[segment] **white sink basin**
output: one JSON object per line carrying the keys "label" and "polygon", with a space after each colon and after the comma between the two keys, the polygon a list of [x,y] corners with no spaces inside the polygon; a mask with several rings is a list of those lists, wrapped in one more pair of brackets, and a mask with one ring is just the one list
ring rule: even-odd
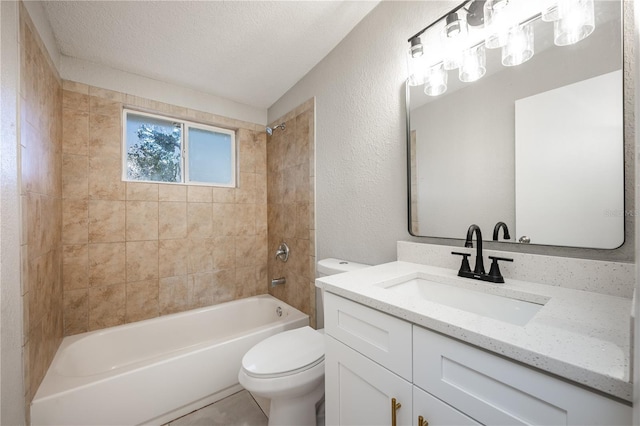
{"label": "white sink basin", "polygon": [[405,295],[410,298],[416,300],[422,299],[509,323],[523,327],[543,306],[543,304],[520,300],[513,298],[486,293],[413,276],[413,277],[393,282],[382,286],[390,291]]}

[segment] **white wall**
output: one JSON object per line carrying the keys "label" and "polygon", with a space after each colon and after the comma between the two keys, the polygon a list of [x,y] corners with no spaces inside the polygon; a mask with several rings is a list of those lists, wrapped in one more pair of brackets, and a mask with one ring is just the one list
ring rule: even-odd
{"label": "white wall", "polygon": [[0,8],[0,148],[0,299],[1,303],[0,326],[0,425],[18,425],[25,424],[23,375],[22,360],[22,306],[20,278],[20,242],[19,238],[20,222],[19,181],[17,153],[19,125],[18,120],[19,59],[18,38],[18,3],[13,1],[0,1]]}
{"label": "white wall", "polygon": [[316,217],[317,259],[332,256],[367,263],[380,263],[396,259],[396,241],[409,239],[407,215],[407,197],[404,81],[406,77],[405,51],[408,47],[407,38],[459,2],[430,1],[426,2],[382,2],[326,57],[308,74],[268,110],[269,121],[279,117],[311,97],[316,96]]}

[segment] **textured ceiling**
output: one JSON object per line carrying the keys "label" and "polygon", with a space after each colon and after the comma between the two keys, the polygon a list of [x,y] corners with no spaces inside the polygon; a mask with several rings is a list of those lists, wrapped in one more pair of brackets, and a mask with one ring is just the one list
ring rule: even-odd
{"label": "textured ceiling", "polygon": [[52,1],[43,1],[45,12],[50,22],[60,52],[64,55],[93,62],[124,71],[191,88],[260,108],[268,108],[332,50],[370,10],[377,5],[376,1]]}

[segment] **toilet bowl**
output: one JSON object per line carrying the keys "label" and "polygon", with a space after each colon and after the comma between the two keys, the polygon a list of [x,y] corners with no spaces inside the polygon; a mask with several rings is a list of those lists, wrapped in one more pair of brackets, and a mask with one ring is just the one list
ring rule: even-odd
{"label": "toilet bowl", "polygon": [[[317,331],[308,326],[283,332],[263,340],[248,351],[242,359],[242,366],[238,374],[239,383],[256,397],[270,400],[269,407],[269,426],[316,426],[316,408],[324,399],[324,330]],[[324,259],[318,262],[318,271],[321,276],[346,272],[369,266],[336,259]],[[320,295],[317,309],[321,310],[322,293]]]}
{"label": "toilet bowl", "polygon": [[320,402],[324,395],[324,335],[308,326],[297,329],[291,330],[269,337],[256,345],[246,353],[242,360],[242,366],[238,376],[240,384],[254,395],[270,399],[269,426],[285,425],[316,426],[316,404]]}

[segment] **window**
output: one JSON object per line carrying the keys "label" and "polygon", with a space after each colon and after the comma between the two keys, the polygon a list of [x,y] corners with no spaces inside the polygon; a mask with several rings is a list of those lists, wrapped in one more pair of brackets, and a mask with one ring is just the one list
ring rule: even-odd
{"label": "window", "polygon": [[230,130],[124,109],[123,158],[123,180],[128,181],[177,183],[231,187],[235,187],[236,167],[235,133]]}

